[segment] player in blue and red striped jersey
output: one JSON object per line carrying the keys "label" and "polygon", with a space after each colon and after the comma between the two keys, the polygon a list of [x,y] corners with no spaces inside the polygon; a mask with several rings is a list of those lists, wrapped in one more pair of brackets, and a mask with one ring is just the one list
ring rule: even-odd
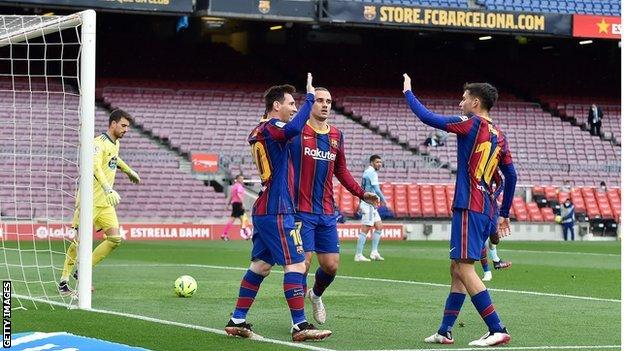
{"label": "player in blue and red striped jersey", "polygon": [[379,199],[375,194],[365,192],[347,169],[343,133],[336,127],[327,123],[331,109],[332,99],[330,92],[325,88],[317,87],[315,91],[315,102],[312,108],[310,118],[299,136],[295,137],[289,145],[290,156],[289,183],[293,193],[297,213],[295,214],[296,222],[299,227],[306,256],[306,273],[302,284],[307,285],[307,276],[313,252],[317,253],[319,267],[315,274],[315,282],[313,288],[307,290],[307,296],[312,303],[314,319],[321,324],[326,321],[326,312],[321,297],[326,288],[334,281],[339,265],[339,242],[337,228],[337,217],[334,210],[333,183],[334,174],[350,193],[375,205]]}
{"label": "player in blue and red striped jersey", "polygon": [[332,331],[317,329],[306,321],[304,309],[305,301],[305,291],[302,285],[303,275],[306,269],[303,245],[299,231],[295,226],[293,201],[287,184],[288,168],[288,142],[294,137],[300,134],[309,116],[314,99],[314,89],[312,85],[312,75],[308,74],[306,89],[307,93],[305,102],[298,114],[290,121],[291,116],[297,111],[292,95],[296,89],[289,85],[274,86],[267,90],[264,95],[266,114],[257,127],[250,133],[248,140],[252,148],[252,153],[261,178],[262,188],[258,198],[254,204],[252,213],[254,226],[253,245],[251,256],[252,263],[241,281],[236,307],[225,329],[228,335],[250,338],[254,336],[251,326],[245,319],[264,278],[268,275],[275,263],[284,267],[283,290],[290,310],[292,322],[292,341],[322,340],[330,336]]}
{"label": "player in blue and red striped jersey", "polygon": [[505,180],[504,195],[497,224],[499,237],[503,237],[510,234],[509,221],[509,213],[516,185],[516,173],[506,138],[500,128],[493,124],[489,113],[498,98],[498,91],[489,83],[472,83],[464,85],[464,91],[460,105],[463,115],[450,117],[435,114],[425,108],[411,92],[411,78],[405,73],[403,91],[411,109],[421,121],[432,127],[457,134],[458,151],[457,156],[458,161],[455,192],[454,196],[450,246],[451,272],[451,291],[446,302],[442,323],[437,333],[425,339],[425,342],[448,344],[454,343],[451,332],[452,327],[458,315],[467,293],[490,330],[483,337],[468,344],[474,346],[493,346],[507,343],[512,339],[496,313],[488,291],[474,269],[474,262],[479,260],[481,251],[490,232],[491,223],[495,210],[491,190],[492,177],[498,166],[503,174]]}

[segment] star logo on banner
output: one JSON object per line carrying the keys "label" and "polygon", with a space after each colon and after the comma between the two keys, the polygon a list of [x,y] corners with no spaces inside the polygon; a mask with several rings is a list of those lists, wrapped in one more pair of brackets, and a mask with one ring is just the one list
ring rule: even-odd
{"label": "star logo on banner", "polygon": [[610,25],[610,24],[606,22],[604,18],[602,18],[601,22],[595,24],[598,26],[599,30],[598,34],[599,33],[603,33],[608,34],[608,29]]}
{"label": "star logo on banner", "polygon": [[127,240],[127,236],[128,230],[124,230],[122,226],[120,226],[119,230],[120,236],[123,240]]}

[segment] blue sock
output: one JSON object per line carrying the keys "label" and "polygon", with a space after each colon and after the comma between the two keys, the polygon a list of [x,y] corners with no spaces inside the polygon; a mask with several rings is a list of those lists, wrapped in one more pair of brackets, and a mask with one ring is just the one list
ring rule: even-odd
{"label": "blue sock", "polygon": [[316,272],[315,277],[315,282],[313,288],[314,295],[321,297],[327,287],[334,281],[335,275],[330,275],[325,272],[319,267]]}
{"label": "blue sock", "polygon": [[253,303],[257,294],[259,288],[264,278],[264,277],[251,271],[248,269],[241,281],[239,292],[239,297],[236,304],[236,307],[233,313],[232,318],[239,319],[246,319],[247,312]]}
{"label": "blue sock", "polygon": [[296,325],[302,322],[306,321],[304,310],[304,298],[305,294],[302,287],[303,275],[302,273],[294,272],[289,272],[284,274],[283,283],[283,289],[291,314],[292,322]]}
{"label": "blue sock", "polygon": [[362,255],[364,247],[366,240],[366,234],[361,232],[360,233],[357,242],[356,251],[356,255]]}
{"label": "blue sock", "polygon": [[451,330],[457,318],[465,299],[466,294],[454,292],[451,292],[447,298],[443,317],[442,322],[438,331],[438,334],[442,335],[446,335],[447,332]]}
{"label": "blue sock", "polygon": [[504,327],[499,318],[492,303],[488,290],[486,289],[471,297],[472,302],[475,307],[487,325],[490,332],[499,332],[503,331]]}
{"label": "blue sock", "polygon": [[377,252],[378,250],[378,246],[380,241],[381,235],[382,234],[381,230],[375,230],[373,235],[372,244],[372,252]]}

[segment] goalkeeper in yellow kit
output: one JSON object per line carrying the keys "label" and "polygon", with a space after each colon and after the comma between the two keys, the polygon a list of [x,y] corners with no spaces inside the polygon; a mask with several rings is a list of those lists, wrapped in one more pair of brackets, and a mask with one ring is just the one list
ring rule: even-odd
{"label": "goalkeeper in yellow kit", "polygon": [[[121,244],[121,238],[119,232],[119,225],[115,209],[120,202],[120,196],[113,188],[117,168],[124,172],[134,184],[138,184],[140,180],[138,174],[129,167],[119,156],[120,145],[119,140],[124,136],[133,120],[127,112],[117,109],[110,113],[108,131],[95,138],[94,145],[94,173],[93,194],[94,198],[93,219],[94,225],[97,231],[104,230],[104,240],[94,249],[92,257],[92,265],[95,266]],[[63,272],[58,288],[61,295],[68,295],[73,293],[67,283],[72,270],[76,262],[78,241],[74,240],[67,249]],[[73,228],[78,229],[79,219],[79,195],[78,195],[72,224]],[[73,275],[77,280],[77,270]]]}

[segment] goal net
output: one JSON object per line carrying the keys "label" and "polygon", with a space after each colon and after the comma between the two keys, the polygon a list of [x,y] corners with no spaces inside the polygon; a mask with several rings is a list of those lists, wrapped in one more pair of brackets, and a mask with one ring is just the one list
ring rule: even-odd
{"label": "goal net", "polygon": [[[58,286],[66,255],[66,249],[77,234],[71,227],[77,193],[80,197],[81,206],[79,259],[80,285],[91,287],[91,274],[90,257],[92,242],[92,191],[79,189],[91,189],[93,185],[93,154],[95,79],[95,11],[89,10],[67,16],[22,16],[0,15],[0,278],[12,283],[12,308],[33,308],[78,305],[83,308],[90,308],[91,298],[90,289],[78,289],[78,294],[64,296],[59,293]],[[76,289],[76,281],[70,278],[70,286]]]}

